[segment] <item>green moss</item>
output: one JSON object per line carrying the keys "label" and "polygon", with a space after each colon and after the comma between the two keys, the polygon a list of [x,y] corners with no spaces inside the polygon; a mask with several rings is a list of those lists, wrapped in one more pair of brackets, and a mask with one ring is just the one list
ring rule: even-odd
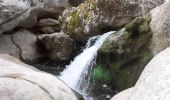
{"label": "green moss", "polygon": [[[152,35],[152,33],[149,25],[151,20],[150,16],[145,16],[143,17],[139,17],[134,20],[126,26],[124,31],[123,32],[123,36],[127,41],[131,41],[129,45],[129,48],[133,48],[133,52],[137,51],[135,52],[137,52],[139,48],[140,48],[144,45],[150,43],[147,41],[149,41]],[[130,49],[129,49],[130,51],[132,50]]]}
{"label": "green moss", "polygon": [[87,11],[84,15],[84,19],[86,20],[91,17],[91,13]]}
{"label": "green moss", "polygon": [[80,22],[80,18],[78,12],[74,12],[71,14],[71,18],[70,21],[68,25],[68,29],[69,33],[72,33],[79,24]]}
{"label": "green moss", "polygon": [[114,60],[114,64],[112,64],[111,68],[112,72],[116,73],[117,72],[118,72],[120,68],[124,63],[125,65],[125,61],[121,58],[117,57],[116,60],[115,62]]}
{"label": "green moss", "polygon": [[127,69],[122,69],[124,70],[119,70],[119,71],[114,77],[114,82],[113,83],[116,90],[121,91],[127,88],[132,87],[133,84],[134,86],[134,77],[133,73],[132,73]]}
{"label": "green moss", "polygon": [[125,27],[124,34],[126,38],[138,38],[138,36],[140,36],[142,34],[148,34],[146,33],[150,32],[150,28],[149,24],[151,20],[150,16],[146,15],[148,16],[140,17],[138,17],[126,26]]}
{"label": "green moss", "polygon": [[146,52],[148,51],[144,52],[140,54],[141,60],[143,63],[147,63],[148,62],[153,58],[153,54],[150,52]]}
{"label": "green moss", "polygon": [[94,80],[100,84],[105,83],[110,83],[112,79],[112,76],[109,70],[106,69],[100,65],[97,65],[93,71],[92,70],[91,76]]}

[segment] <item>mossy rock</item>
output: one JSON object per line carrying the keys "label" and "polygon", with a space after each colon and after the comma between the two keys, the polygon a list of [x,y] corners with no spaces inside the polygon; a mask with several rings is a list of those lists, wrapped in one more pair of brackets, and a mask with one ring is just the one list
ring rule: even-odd
{"label": "mossy rock", "polygon": [[102,65],[97,65],[93,70],[91,74],[92,79],[94,79],[96,83],[97,82],[99,84],[109,84],[110,83],[112,79],[112,75],[110,71],[104,67],[100,66]]}
{"label": "mossy rock", "polygon": [[112,81],[112,87],[117,90],[120,91],[133,86],[139,77],[146,64],[150,61],[153,56],[149,48],[150,42],[152,35],[152,33],[149,25],[151,20],[150,16],[148,15],[147,15],[143,17],[139,17],[135,19],[127,25],[123,29],[108,37],[102,46],[99,51],[97,60],[97,64],[100,64],[109,68],[111,68],[107,70],[111,70],[112,76],[113,74]]}
{"label": "mossy rock", "polygon": [[133,4],[128,1],[118,0],[110,0],[104,1],[106,0],[86,0],[86,1],[78,6],[74,12],[73,9],[66,9],[66,11],[70,11],[71,13],[67,15],[64,13],[63,12],[62,19],[63,19],[62,22],[63,22],[62,26],[64,30],[64,32],[68,34],[75,39],[81,41],[87,40],[90,37],[96,35],[102,34],[111,30],[115,30],[119,29],[123,27],[135,18],[141,15],[140,11],[142,10],[141,6],[137,3]]}

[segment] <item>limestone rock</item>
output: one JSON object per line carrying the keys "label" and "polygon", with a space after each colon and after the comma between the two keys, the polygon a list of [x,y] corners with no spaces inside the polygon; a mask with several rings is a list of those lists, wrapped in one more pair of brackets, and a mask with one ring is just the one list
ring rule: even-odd
{"label": "limestone rock", "polygon": [[0,99],[3,100],[47,100],[83,100],[81,96],[81,98],[76,96],[74,92],[66,85],[61,81],[54,76],[44,72],[42,72],[37,69],[25,64],[18,60],[9,56],[4,55],[0,55]]}
{"label": "limestone rock", "polygon": [[53,60],[57,60],[55,61],[59,60],[62,61],[69,60],[73,53],[75,49],[75,43],[69,36],[62,32],[58,33],[48,34],[40,35],[39,38],[40,42],[44,45],[48,52],[48,57]]}

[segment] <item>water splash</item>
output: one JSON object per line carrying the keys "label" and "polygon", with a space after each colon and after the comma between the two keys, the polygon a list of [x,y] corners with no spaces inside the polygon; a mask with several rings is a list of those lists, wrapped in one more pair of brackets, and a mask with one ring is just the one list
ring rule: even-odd
{"label": "water splash", "polygon": [[75,59],[69,64],[71,65],[66,66],[66,69],[61,73],[62,74],[58,77],[62,80],[70,87],[75,90],[79,92],[84,94],[88,89],[89,84],[90,80],[90,78],[89,74],[91,71],[96,62],[96,58],[98,49],[101,47],[105,39],[113,33],[115,33],[112,31],[110,32],[103,34],[105,35],[97,36],[93,37],[89,39],[86,45],[86,47],[83,51],[82,53],[75,57]]}

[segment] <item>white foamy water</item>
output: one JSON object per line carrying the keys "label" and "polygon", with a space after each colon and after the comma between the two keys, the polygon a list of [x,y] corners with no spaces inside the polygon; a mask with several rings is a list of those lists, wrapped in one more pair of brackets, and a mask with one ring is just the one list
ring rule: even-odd
{"label": "white foamy water", "polygon": [[98,49],[101,47],[105,39],[114,32],[113,31],[111,32],[106,33],[103,35],[90,38],[88,42],[87,43],[86,47],[83,51],[82,53],[75,57],[75,59],[69,64],[71,65],[66,66],[66,69],[61,73],[62,74],[58,77],[62,80],[70,87],[75,90],[79,91],[77,86],[80,84],[81,77],[83,77],[88,71],[90,65],[91,65],[95,58],[96,58]]}

